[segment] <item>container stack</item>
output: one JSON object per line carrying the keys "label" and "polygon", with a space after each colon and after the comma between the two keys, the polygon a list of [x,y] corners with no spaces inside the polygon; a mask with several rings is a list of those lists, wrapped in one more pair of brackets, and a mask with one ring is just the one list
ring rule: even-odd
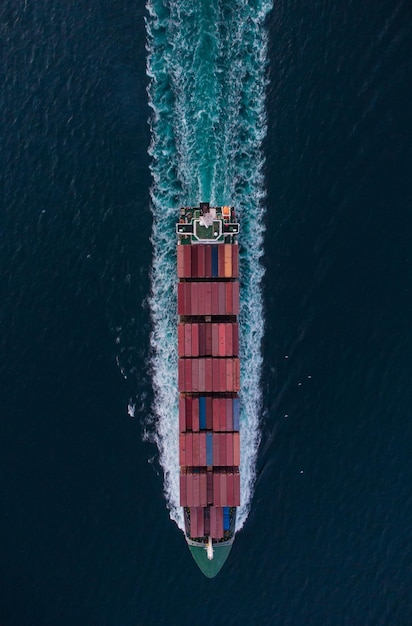
{"label": "container stack", "polygon": [[186,509],[190,538],[210,538],[223,541],[229,534],[231,526],[231,510],[240,505],[240,473],[239,393],[240,387],[239,342],[239,329],[237,319],[239,312],[239,285],[238,281],[239,259],[237,243],[193,243],[188,237],[188,241],[179,241],[177,248],[178,274],[178,359],[179,427],[180,503]]}

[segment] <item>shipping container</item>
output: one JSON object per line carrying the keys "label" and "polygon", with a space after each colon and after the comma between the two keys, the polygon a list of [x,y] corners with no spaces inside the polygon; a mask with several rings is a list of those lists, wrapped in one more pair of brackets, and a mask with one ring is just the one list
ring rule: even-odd
{"label": "shipping container", "polygon": [[238,431],[240,430],[240,403],[239,398],[233,398],[233,430]]}
{"label": "shipping container", "polygon": [[213,464],[213,434],[208,432],[206,435],[206,462],[207,466],[212,466]]}
{"label": "shipping container", "polygon": [[188,396],[187,395],[185,399],[186,401],[186,420],[187,430],[192,430],[192,425],[193,405],[193,401],[192,397]]}
{"label": "shipping container", "polygon": [[184,368],[185,372],[184,377],[184,389],[182,390],[191,391],[193,387],[192,376],[192,360],[190,359],[184,359]]}
{"label": "shipping container", "polygon": [[201,430],[205,430],[207,426],[206,415],[206,397],[202,396],[200,397],[199,398],[199,426]]}
{"label": "shipping container", "polygon": [[184,325],[182,324],[178,324],[178,356],[180,357],[184,357],[185,355],[184,331]]}
{"label": "shipping container", "polygon": [[185,433],[186,459],[186,466],[188,467],[192,467],[193,465],[193,437],[192,433]]}
{"label": "shipping container", "polygon": [[219,398],[219,429],[222,433],[223,432],[227,430],[226,425],[227,418],[226,417],[226,399],[224,398]]}
{"label": "shipping container", "polygon": [[195,506],[199,506],[200,504],[200,476],[198,473],[194,473],[193,476],[193,505]]}
{"label": "shipping container", "polygon": [[212,276],[213,278],[218,277],[218,246],[213,244],[211,252],[212,260]]}
{"label": "shipping container", "polygon": [[212,472],[207,472],[206,475],[207,495],[207,504],[209,505],[213,504],[213,476]]}
{"label": "shipping container", "polygon": [[179,428],[180,432],[184,432],[186,429],[186,401],[184,397],[179,397]]}
{"label": "shipping container", "polygon": [[185,390],[185,369],[184,360],[182,359],[178,359],[178,391],[180,392]]}
{"label": "shipping container", "polygon": [[210,534],[210,511],[209,509],[205,509],[204,512],[204,532],[205,536],[209,536]]}
{"label": "shipping container", "polygon": [[234,440],[233,433],[229,433],[227,434],[226,445],[226,463],[228,467],[230,467],[234,466]]}
{"label": "shipping container", "polygon": [[190,245],[185,245],[183,246],[184,250],[184,274],[186,278],[188,278],[192,276],[191,267],[191,258],[192,246]]}
{"label": "shipping container", "polygon": [[196,507],[190,507],[190,535],[193,539],[194,538],[198,537],[198,508]]}
{"label": "shipping container", "polygon": [[212,423],[213,417],[213,406],[212,401],[213,403],[213,398],[209,396],[206,399],[206,428],[209,430],[213,428],[213,421]]}
{"label": "shipping container", "polygon": [[233,399],[231,398],[226,398],[225,401],[225,407],[226,427],[226,431],[232,431],[233,429]]}
{"label": "shipping container", "polygon": [[177,264],[178,278],[184,278],[184,246],[178,244],[177,249]]}
{"label": "shipping container", "polygon": [[184,356],[189,357],[191,356],[192,350],[192,340],[191,335],[192,325],[190,324],[185,324],[183,325],[184,331]]}
{"label": "shipping container", "polygon": [[230,324],[225,324],[225,342],[224,353],[220,356],[225,356],[227,357],[232,356],[236,354],[233,349],[233,324],[228,323]]}
{"label": "shipping container", "polygon": [[234,477],[234,499],[233,497],[234,506],[240,506],[240,475],[239,473],[235,473],[233,479]]}
{"label": "shipping container", "polygon": [[213,388],[213,368],[212,359],[210,358],[206,358],[205,361],[205,384],[204,391],[208,392],[212,392]]}
{"label": "shipping container", "polygon": [[200,506],[205,507],[207,506],[207,477],[206,473],[201,473],[200,476]]}
{"label": "shipping container", "polygon": [[216,515],[216,507],[210,507],[209,512],[210,533],[210,536],[215,539],[217,536]]}
{"label": "shipping container", "polygon": [[219,461],[218,465],[222,467],[226,466],[227,464],[227,456],[226,451],[227,443],[227,439],[230,435],[226,433],[220,433],[218,434],[219,444]]}
{"label": "shipping container", "polygon": [[191,363],[192,383],[192,385],[190,389],[189,388],[186,390],[190,391],[197,392],[200,390],[200,360],[198,359],[190,359]]}
{"label": "shipping container", "polygon": [[219,446],[219,434],[217,433],[213,433],[213,465],[215,466],[219,466],[220,457]]}
{"label": "shipping container", "polygon": [[229,472],[227,475],[227,502],[228,506],[234,506],[234,483],[233,472]]}
{"label": "shipping container", "polygon": [[214,506],[220,506],[220,474],[214,471],[213,476],[213,502]]}
{"label": "shipping container", "polygon": [[223,525],[224,531],[226,531],[230,529],[230,516],[229,507],[227,506],[223,508]]}
{"label": "shipping container", "polygon": [[216,530],[217,538],[223,538],[224,536],[223,521],[223,511],[222,507],[216,507]]}
{"label": "shipping container", "polygon": [[236,279],[239,275],[239,249],[238,245],[232,245],[232,276]]}
{"label": "shipping container", "polygon": [[239,354],[239,327],[238,323],[234,323],[232,324],[233,344],[233,355],[238,356]]}
{"label": "shipping container", "polygon": [[225,245],[219,245],[218,248],[218,276],[223,278],[225,274],[224,270],[225,270],[224,264],[225,258],[224,251],[225,253],[224,246]]}
{"label": "shipping container", "polygon": [[199,431],[199,405],[198,398],[193,398],[192,401],[192,431],[196,432]]}
{"label": "shipping container", "polygon": [[222,472],[220,475],[220,499],[221,505],[226,505],[228,504],[227,497],[227,474]]}
{"label": "shipping container", "polygon": [[186,466],[186,435],[184,434],[180,434],[179,437],[179,465],[183,467]]}
{"label": "shipping container", "polygon": [[212,276],[212,269],[211,264],[212,266],[211,258],[212,260],[211,249],[211,245],[206,243],[205,248],[205,277],[207,278],[211,278]]}
{"label": "shipping container", "polygon": [[186,478],[186,474],[180,474],[180,505],[183,506],[187,506],[187,489]]}
{"label": "shipping container", "polygon": [[192,245],[191,248],[191,277],[193,278],[197,278],[198,276],[198,245]]}
{"label": "shipping container", "polygon": [[234,432],[233,435],[233,465],[237,467],[239,467],[240,463],[240,441],[239,432]]}
{"label": "shipping container", "polygon": [[199,435],[199,465],[203,467],[207,466],[206,465],[206,433],[204,432],[200,432]]}
{"label": "shipping container", "polygon": [[212,399],[213,421],[213,430],[217,432],[220,428],[220,411],[219,398],[217,397],[213,397]]}

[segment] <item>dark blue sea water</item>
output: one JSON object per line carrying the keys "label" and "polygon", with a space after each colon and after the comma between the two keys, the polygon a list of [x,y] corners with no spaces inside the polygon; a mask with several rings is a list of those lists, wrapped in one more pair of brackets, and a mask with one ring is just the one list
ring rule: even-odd
{"label": "dark blue sea water", "polygon": [[[0,235],[0,530],[0,626],[120,626],[260,624],[286,626],[408,626],[412,625],[412,382],[412,251],[412,125],[410,101],[412,86],[412,8],[407,0],[350,1],[276,0],[266,22],[268,37],[267,131],[263,139],[264,167],[251,143],[254,127],[242,127],[244,146],[237,171],[253,162],[265,178],[248,178],[258,197],[267,190],[261,213],[263,289],[252,294],[265,319],[262,349],[262,378],[258,389],[249,386],[247,400],[263,398],[257,435],[261,435],[251,507],[225,567],[215,580],[205,579],[192,561],[179,527],[170,519],[172,492],[162,478],[169,459],[150,440],[157,431],[158,389],[153,328],[159,328],[153,301],[153,268],[159,267],[158,188],[151,186],[156,164],[148,153],[155,132],[149,126],[145,7],[130,0],[4,1],[0,6],[2,54],[0,104],[2,145]],[[196,183],[171,176],[163,193],[233,193],[243,209],[245,267],[254,267],[248,239],[252,225],[240,174],[235,184],[205,168]],[[237,162],[207,135],[209,158]],[[206,31],[216,26],[210,3],[200,4]],[[242,79],[252,86],[266,74],[263,62],[261,72],[245,70]],[[230,18],[244,2],[219,2]],[[253,13],[261,3],[249,1],[248,33],[254,33]],[[254,58],[253,46],[245,46],[244,67]],[[244,307],[245,333],[256,322]],[[231,85],[227,73],[212,87]],[[237,135],[228,115],[224,131]],[[128,405],[135,405],[135,418],[128,417]],[[186,154],[198,156],[194,142]],[[169,181],[182,183],[171,191]],[[168,280],[169,257],[163,275]]]}

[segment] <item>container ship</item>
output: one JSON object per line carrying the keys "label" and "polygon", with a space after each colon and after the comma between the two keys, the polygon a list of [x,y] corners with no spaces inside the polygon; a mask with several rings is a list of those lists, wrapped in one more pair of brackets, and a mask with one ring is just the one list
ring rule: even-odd
{"label": "container ship", "polygon": [[240,387],[239,339],[239,254],[238,239],[239,227],[234,208],[229,206],[213,207],[205,202],[196,207],[182,207],[177,225],[178,321],[179,456],[180,474],[180,504],[183,508],[186,540],[195,561],[205,576],[212,578],[219,572],[227,558],[234,540],[236,521],[236,507],[240,506],[240,473],[239,393]]}

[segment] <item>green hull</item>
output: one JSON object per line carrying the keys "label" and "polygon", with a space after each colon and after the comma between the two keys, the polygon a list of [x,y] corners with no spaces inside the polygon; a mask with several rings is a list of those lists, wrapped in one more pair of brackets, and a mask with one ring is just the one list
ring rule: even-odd
{"label": "green hull", "polygon": [[219,572],[227,559],[233,544],[227,544],[219,545],[214,544],[213,548],[214,550],[213,559],[209,560],[207,556],[207,552],[204,546],[195,547],[195,546],[189,544],[189,549],[196,563],[204,575],[209,578],[215,577]]}

